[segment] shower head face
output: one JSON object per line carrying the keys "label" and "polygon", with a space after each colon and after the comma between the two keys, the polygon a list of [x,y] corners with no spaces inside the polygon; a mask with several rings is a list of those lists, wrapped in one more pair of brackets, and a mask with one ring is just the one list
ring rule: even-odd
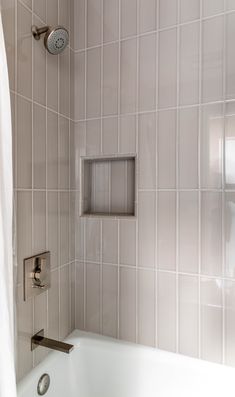
{"label": "shower head face", "polygon": [[60,26],[57,27],[53,29],[48,29],[44,40],[45,46],[49,53],[53,55],[57,55],[59,54],[65,49],[69,42],[69,35],[68,31],[64,28]]}

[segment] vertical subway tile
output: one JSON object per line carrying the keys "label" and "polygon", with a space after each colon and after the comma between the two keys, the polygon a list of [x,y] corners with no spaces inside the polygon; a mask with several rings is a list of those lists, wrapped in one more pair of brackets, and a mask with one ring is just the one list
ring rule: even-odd
{"label": "vertical subway tile", "polygon": [[112,43],[114,44],[105,45],[103,49],[103,114],[106,115],[117,114],[118,110],[118,69],[119,65],[118,58],[118,43]]}
{"label": "vertical subway tile", "polygon": [[[46,50],[44,46],[39,43],[40,42],[34,40],[33,43],[33,99],[37,102],[45,106],[46,104]],[[40,26],[41,22],[38,18],[34,17],[34,21],[33,22],[36,26]],[[39,2],[34,2],[37,3],[41,3]]]}
{"label": "vertical subway tile", "polygon": [[[177,96],[177,38],[176,29],[172,29],[159,32],[159,49],[158,82],[158,100],[159,108],[163,108],[172,107],[176,106]],[[165,0],[162,1],[165,2]]]}
{"label": "vertical subway tile", "polygon": [[157,234],[158,238],[158,258],[157,260],[159,269],[170,270],[175,270],[176,264],[176,192],[159,192],[158,195],[158,230]]}
{"label": "vertical subway tile", "polygon": [[33,110],[33,122],[34,120],[33,129],[33,176],[34,188],[41,189],[46,189],[46,110],[42,107],[34,105]]}
{"label": "vertical subway tile", "polygon": [[235,354],[235,303],[234,305],[235,299],[235,285],[234,281],[224,281],[225,285],[224,284],[225,294],[225,363],[228,365],[234,366],[235,364],[235,358],[234,360]]}
{"label": "vertical subway tile", "polygon": [[[39,295],[34,298],[34,333],[35,333],[41,330],[39,329],[44,329],[45,335],[49,334],[48,333],[47,318],[47,294],[44,293]],[[45,358],[48,353],[47,349],[43,347],[42,349],[38,349],[35,351],[34,364],[35,365],[37,365]]]}
{"label": "vertical subway tile", "polygon": [[100,262],[100,223],[99,219],[95,219],[89,218],[90,219],[86,219],[86,260],[90,262]]}
{"label": "vertical subway tile", "polygon": [[180,353],[186,355],[194,357],[198,357],[199,347],[199,330],[198,326],[199,322],[198,313],[198,278],[189,276],[180,276],[179,279],[179,349]]}
{"label": "vertical subway tile", "polygon": [[58,245],[58,192],[48,192],[47,195],[47,212],[48,210],[47,216],[48,238],[48,246],[50,250],[51,254],[51,265],[52,269],[59,266]]}
{"label": "vertical subway tile", "polygon": [[102,41],[101,35],[102,29],[101,25],[102,17],[102,1],[100,0],[87,0],[87,45],[88,47],[95,46],[101,44],[101,39]]}
{"label": "vertical subway tile", "polygon": [[59,61],[58,57],[48,56],[47,59],[47,66],[46,70],[47,74],[47,87],[46,85],[47,91],[47,106],[55,111],[58,111],[58,81],[59,65]]}
{"label": "vertical subway tile", "polygon": [[158,167],[157,165],[158,173],[158,188],[176,188],[176,112],[173,110],[168,110],[166,111],[162,111],[158,113],[158,141],[157,145],[158,151],[157,160],[158,158]]}
{"label": "vertical subway tile", "polygon": [[233,0],[226,0],[226,10],[234,10],[235,9],[235,5]]}
{"label": "vertical subway tile", "polygon": [[222,194],[218,192],[202,192],[202,196],[201,225],[201,269],[203,274],[209,275],[218,276],[222,274]]}
{"label": "vertical subway tile", "polygon": [[70,51],[68,47],[59,55],[59,71],[60,69],[59,76],[59,112],[64,115],[68,117],[70,116],[70,91],[69,93],[70,85],[70,80],[69,82],[70,74]]}
{"label": "vertical subway tile", "polygon": [[17,277],[18,283],[23,284],[23,262],[24,258],[30,257],[32,254],[32,197],[32,193],[24,191],[20,192],[20,190],[17,194],[17,205],[16,210],[17,220],[16,218],[17,224],[17,260],[18,266]]}
{"label": "vertical subway tile", "polygon": [[235,58],[233,50],[234,46],[233,46],[235,30],[235,17],[234,13],[227,15],[225,20],[226,26],[226,72],[225,70],[226,76],[226,99],[233,99],[235,95],[235,74],[234,70],[235,66]]}
{"label": "vertical subway tile", "polygon": [[59,117],[59,188],[62,189],[69,189],[69,123],[68,119],[67,119],[63,117]]}
{"label": "vertical subway tile", "polygon": [[103,119],[102,128],[103,126],[102,135],[102,146],[103,152],[105,155],[110,154],[116,154],[118,151],[118,118],[116,117],[111,117]]}
{"label": "vertical subway tile", "polygon": [[33,235],[34,239],[33,240],[33,246],[34,252],[45,252],[46,250],[46,193],[44,192],[37,191],[33,193],[33,224],[34,228]]}
{"label": "vertical subway tile", "polygon": [[59,270],[56,270],[51,272],[51,287],[48,292],[48,334],[49,338],[53,338],[58,340],[59,336]]}
{"label": "vertical subway tile", "polygon": [[99,46],[98,48],[90,49],[87,53],[87,111],[87,116],[88,118],[92,117],[96,117],[100,116],[101,108],[101,50]]}
{"label": "vertical subway tile", "polygon": [[157,24],[157,1],[159,0],[140,0],[139,5],[139,33],[144,33],[150,31],[156,30]]}
{"label": "vertical subway tile", "polygon": [[138,141],[139,147],[139,189],[154,189],[156,186],[156,113],[150,113],[148,114],[144,114],[139,116],[139,137]]}
{"label": "vertical subway tile", "polygon": [[199,120],[199,114],[198,107],[193,107],[191,108],[181,109],[179,116],[179,135],[178,139],[179,157],[179,184],[180,188],[198,188],[198,142]]}
{"label": "vertical subway tile", "polygon": [[174,25],[176,25],[177,21],[177,4],[178,4],[177,0],[159,0],[159,14],[160,28],[165,28]]}
{"label": "vertical subway tile", "polygon": [[120,263],[123,265],[127,265],[134,266],[136,263],[136,221],[126,220],[121,220],[120,223],[120,233],[119,237],[120,245]]}
{"label": "vertical subway tile", "polygon": [[69,265],[66,265],[60,269],[60,338],[63,340],[70,332],[70,286],[69,269]]}
{"label": "vertical subway tile", "polygon": [[224,276],[226,277],[230,277],[235,278],[235,264],[234,260],[235,260],[234,237],[235,227],[234,229],[235,215],[235,193],[226,193],[225,196],[225,212],[224,216],[225,222],[225,228],[224,233],[225,233],[224,237],[225,241],[225,267],[224,272],[225,272]]}
{"label": "vertical subway tile", "polygon": [[154,110],[156,107],[156,33],[140,37],[139,46],[139,111]]}
{"label": "vertical subway tile", "polygon": [[235,129],[235,113],[234,102],[230,102],[232,103],[226,105],[225,126],[225,143],[224,141],[225,149],[225,157],[224,161],[225,165],[225,176],[224,174],[225,181],[224,181],[226,190],[227,189],[234,189],[235,185],[234,169],[235,165],[234,155]]}
{"label": "vertical subway tile", "polygon": [[135,342],[136,336],[136,271],[133,269],[121,268],[120,271],[120,315],[119,313],[120,319],[120,325],[119,329],[120,335],[119,334],[120,339],[123,339],[131,342]]}
{"label": "vertical subway tile", "polygon": [[91,155],[96,155],[100,154],[101,144],[101,121],[100,119],[98,120],[88,120],[86,124],[86,155],[90,156]]}
{"label": "vertical subway tile", "polygon": [[58,187],[58,117],[55,113],[48,111],[47,112],[47,187],[50,189],[57,189]]}
{"label": "vertical subway tile", "polygon": [[137,91],[136,93],[137,87],[137,66],[136,62],[137,52],[137,43],[136,39],[126,40],[121,42],[121,86],[120,99],[121,113],[131,113],[136,111],[136,97]]}
{"label": "vertical subway tile", "polygon": [[202,98],[203,102],[209,102],[221,100],[223,97],[223,61],[222,63],[223,55],[223,18],[224,17],[220,16],[215,18],[209,19],[203,21],[202,29],[203,33],[202,52]]}
{"label": "vertical subway tile", "polygon": [[192,21],[200,18],[200,0],[180,0],[180,22],[182,23]]}
{"label": "vertical subway tile", "polygon": [[119,142],[119,149],[120,153],[135,153],[136,151],[136,116],[130,115],[124,115],[120,117],[120,121]]}
{"label": "vertical subway tile", "polygon": [[72,111],[72,115],[73,115],[75,120],[85,119],[85,83],[86,85],[85,78],[85,52],[79,52],[74,54],[74,82],[73,86],[74,92],[74,107]]}
{"label": "vertical subway tile", "polygon": [[58,0],[51,0],[46,2],[46,12],[48,20],[50,20],[51,24],[53,25],[57,25],[58,23],[58,11],[59,5]]}
{"label": "vertical subway tile", "polygon": [[137,0],[120,0],[121,2],[121,38],[123,38],[131,36],[136,35],[137,31]]}
{"label": "vertical subway tile", "polygon": [[185,25],[180,28],[180,89],[180,105],[188,105],[198,103],[199,99],[199,22],[197,23]]}
{"label": "vertical subway tile", "polygon": [[86,265],[86,330],[91,332],[100,333],[100,269],[99,265],[90,263]]}
{"label": "vertical subway tile", "polygon": [[216,188],[218,189],[222,187],[222,172],[223,150],[222,152],[223,144],[223,135],[224,125],[223,108],[221,103],[217,105],[209,105],[203,106],[202,111],[201,142],[201,184],[202,188]]}
{"label": "vertical subway tile", "polygon": [[102,260],[104,263],[108,263],[117,264],[118,258],[118,228],[117,221],[115,220],[104,220],[102,223]]}
{"label": "vertical subway tile", "polygon": [[17,99],[17,187],[26,188],[32,188],[32,106],[30,102],[18,96]]}
{"label": "vertical subway tile", "polygon": [[118,270],[116,266],[111,266],[103,265],[102,276],[102,288],[103,286],[102,293],[102,331],[104,335],[112,337],[117,337],[117,314],[118,300],[117,302],[118,294]]}
{"label": "vertical subway tile", "polygon": [[82,330],[84,330],[84,265],[85,264],[77,262],[79,263],[76,263],[75,271],[76,275],[75,298],[75,328]]}
{"label": "vertical subway tile", "polygon": [[210,361],[214,361],[220,363],[222,362],[222,292],[223,285],[221,280],[202,278],[201,283],[201,357],[206,360]]}
{"label": "vertical subway tile", "polygon": [[154,346],[155,344],[155,272],[147,270],[138,270],[138,343],[145,345]]}
{"label": "vertical subway tile", "polygon": [[60,192],[59,194],[60,210],[60,264],[63,265],[68,263],[69,261],[69,193],[67,192]]}
{"label": "vertical subway tile", "polygon": [[105,43],[117,40],[119,36],[119,5],[117,1],[115,0],[103,0],[103,19],[104,23],[103,30],[103,38]]}
{"label": "vertical subway tile", "polygon": [[74,46],[74,50],[78,50],[86,48],[85,47],[85,40],[86,34],[85,30],[86,20],[86,0],[82,0],[78,1],[75,1],[72,8],[73,8],[73,15],[71,15],[71,29],[74,34],[74,40],[73,44]]}
{"label": "vertical subway tile", "polygon": [[222,13],[224,9],[224,1],[222,0],[203,0],[202,5],[202,12],[204,17],[214,15],[220,13]]}
{"label": "vertical subway tile", "polygon": [[157,292],[158,296],[157,300],[158,310],[157,308],[158,340],[158,348],[174,352],[176,349],[176,298],[175,300],[176,292],[176,278],[175,274],[160,272],[158,274],[158,283]]}
{"label": "vertical subway tile", "polygon": [[155,192],[139,192],[139,204],[138,227],[139,232],[138,235],[138,265],[141,267],[146,267],[155,268],[155,246],[156,224],[155,220],[156,214],[156,197]]}
{"label": "vertical subway tile", "polygon": [[179,267],[180,271],[187,273],[198,273],[198,236],[199,230],[198,219],[199,213],[198,192],[181,192],[179,196]]}

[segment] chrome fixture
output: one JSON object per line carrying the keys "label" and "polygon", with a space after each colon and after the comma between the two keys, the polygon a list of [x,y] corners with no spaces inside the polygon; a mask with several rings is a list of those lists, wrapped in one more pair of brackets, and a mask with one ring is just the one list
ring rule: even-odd
{"label": "chrome fixture", "polygon": [[46,394],[49,388],[50,384],[50,377],[49,375],[45,373],[40,378],[38,382],[37,389],[37,394],[41,396]]}
{"label": "chrome fixture", "polygon": [[40,294],[50,288],[50,252],[46,252],[29,258],[24,259],[24,299],[25,301],[29,298]]}
{"label": "chrome fixture", "polygon": [[69,354],[74,348],[74,346],[73,345],[58,341],[44,337],[44,331],[42,328],[42,330],[35,334],[31,339],[31,349],[32,351],[36,349],[38,346],[42,346],[50,349],[59,351],[65,353]]}
{"label": "chrome fixture", "polygon": [[41,35],[45,33],[44,42],[45,47],[49,53],[53,55],[57,55],[59,54],[65,49],[69,42],[69,34],[68,30],[61,26],[58,26],[54,28],[49,27],[51,26],[46,26],[39,28],[37,26],[33,25],[31,30],[35,40],[40,40]]}

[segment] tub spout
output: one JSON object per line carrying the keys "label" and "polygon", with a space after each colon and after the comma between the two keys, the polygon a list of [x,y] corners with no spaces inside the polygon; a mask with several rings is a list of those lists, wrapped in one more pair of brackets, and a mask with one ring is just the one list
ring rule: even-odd
{"label": "tub spout", "polygon": [[36,347],[41,346],[54,350],[69,354],[73,349],[74,347],[73,345],[62,342],[44,337],[44,330],[41,330],[31,338],[31,350],[33,351]]}

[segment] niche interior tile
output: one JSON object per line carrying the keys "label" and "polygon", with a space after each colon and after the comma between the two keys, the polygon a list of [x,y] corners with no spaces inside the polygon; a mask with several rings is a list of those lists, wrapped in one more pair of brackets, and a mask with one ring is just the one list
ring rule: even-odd
{"label": "niche interior tile", "polygon": [[136,336],[136,277],[136,273],[135,269],[130,269],[121,267],[120,270],[120,326],[119,330],[120,334],[120,339],[127,340],[125,341],[135,342]]}
{"label": "niche interior tile", "polygon": [[86,265],[86,330],[91,332],[100,333],[100,269],[99,265],[90,263]]}
{"label": "niche interior tile", "polygon": [[180,84],[180,105],[188,105],[198,103],[199,99],[199,22],[196,23],[185,25],[180,28]]}
{"label": "niche interior tile", "polygon": [[[226,26],[226,99],[233,99],[235,95],[235,74],[234,70],[235,66],[235,58],[233,49],[234,47],[235,21],[235,17],[234,13],[232,13],[227,15],[225,20]],[[235,9],[235,5],[234,8],[232,9]]]}
{"label": "niche interior tile", "polygon": [[226,193],[225,196],[225,215],[224,213],[225,221],[225,273],[225,277],[228,277],[235,278],[235,267],[234,263],[235,255],[234,243],[233,237],[234,239],[235,225],[235,193]]}
{"label": "niche interior tile", "polygon": [[87,3],[87,43],[88,47],[95,46],[101,44],[101,30],[102,32],[101,24],[102,18],[101,20],[102,8],[102,1],[100,0],[88,0]]}
{"label": "niche interior tile", "polygon": [[201,200],[202,201],[201,220],[201,268],[203,274],[217,276],[221,275],[222,271],[222,194],[218,192],[203,192]]}
{"label": "niche interior tile", "polygon": [[41,189],[46,189],[46,110],[42,107],[34,105],[33,110],[33,167],[33,176],[34,188]]}
{"label": "niche interior tile", "polygon": [[159,0],[159,14],[160,28],[165,28],[174,25],[176,25],[177,21],[177,0]]}
{"label": "niche interior tile", "polygon": [[99,117],[101,112],[101,47],[88,50],[87,55],[87,117]]}
{"label": "niche interior tile", "polygon": [[179,267],[180,271],[187,273],[198,273],[198,234],[199,230],[198,219],[199,210],[198,197],[198,192],[181,192],[179,198]]}
{"label": "niche interior tile", "polygon": [[123,265],[130,265],[135,266],[136,262],[136,221],[126,220],[121,220],[120,223],[120,233],[119,237],[120,245],[120,263]]}
{"label": "niche interior tile", "polygon": [[158,173],[158,188],[175,188],[176,180],[176,112],[173,110],[169,110],[165,111],[158,112],[158,140],[157,144],[158,152],[157,159],[158,157],[158,167],[157,165]]}
{"label": "niche interior tile", "polygon": [[118,110],[118,68],[119,64],[118,59],[118,43],[113,44],[105,45],[103,49],[103,114],[106,115],[117,114]]}
{"label": "niche interior tile", "polygon": [[140,192],[139,194],[138,213],[139,211],[138,220],[138,231],[139,229],[138,238],[138,265],[141,267],[147,267],[154,268],[155,264],[155,238],[156,230],[155,232],[156,224],[155,220],[156,212],[156,197],[155,192]]}
{"label": "niche interior tile", "polygon": [[156,186],[156,113],[150,113],[148,114],[144,114],[139,116],[139,137],[138,141],[139,147],[139,189],[154,189]]}
{"label": "niche interior tile", "polygon": [[137,31],[137,0],[121,0],[121,38],[123,38],[131,36],[136,35]]}
{"label": "niche interior tile", "polygon": [[[177,94],[177,38],[176,29],[172,29],[159,32],[159,52],[158,79],[159,83],[158,88],[158,98],[159,108],[166,108],[176,106]],[[165,3],[165,0],[162,1]]]}
{"label": "niche interior tile", "polygon": [[202,98],[203,102],[211,102],[221,100],[223,99],[223,62],[221,61],[223,58],[223,15],[215,18],[204,20],[202,24],[203,37],[202,48]]}
{"label": "niche interior tile", "polygon": [[174,352],[176,349],[176,302],[175,298],[176,290],[176,278],[175,274],[160,272],[158,274],[157,301],[158,307],[157,311],[158,337],[158,348]]}
{"label": "niche interior tile", "polygon": [[116,338],[117,336],[117,310],[118,304],[117,300],[118,294],[118,270],[116,266],[111,266],[103,265],[102,276],[102,332],[104,335]]}
{"label": "niche interior tile", "polygon": [[58,117],[55,113],[48,111],[47,112],[47,187],[50,189],[57,189],[58,187],[58,131]]}
{"label": "niche interior tile", "polygon": [[17,11],[18,9],[17,22],[17,38],[18,36],[17,45],[17,88],[19,93],[24,96],[30,98],[32,97],[32,35],[31,31],[32,19],[32,13],[27,9],[18,1]]}
{"label": "niche interior tile", "polygon": [[200,0],[180,0],[180,22],[182,23],[192,21],[200,18]]}
{"label": "niche interior tile", "polygon": [[126,40],[121,42],[121,90],[120,94],[121,108],[121,113],[131,113],[136,111],[136,105],[137,83],[137,66],[136,62],[137,46],[137,39]]}
{"label": "niche interior tile", "polygon": [[224,118],[223,113],[223,107],[221,103],[217,105],[209,105],[203,106],[202,110],[201,143],[201,184],[203,188],[213,188],[220,189],[222,185],[222,169],[223,153],[222,149],[223,145]]}
{"label": "niche interior tile", "polygon": [[175,270],[176,262],[176,196],[175,192],[158,192],[158,230],[157,234],[158,238],[158,268],[166,270]]}
{"label": "niche interior tile", "polygon": [[155,343],[155,272],[147,270],[138,270],[138,343],[154,347]]}
{"label": "niche interior tile", "polygon": [[179,182],[180,188],[198,188],[198,142],[199,120],[199,114],[198,107],[180,109],[179,120]]}
{"label": "niche interior tile", "polygon": [[102,260],[104,263],[108,263],[117,264],[118,258],[118,228],[117,221],[115,220],[103,220],[102,225]]}
{"label": "niche interior tile", "polygon": [[199,314],[198,307],[199,302],[198,297],[198,278],[189,276],[179,276],[179,349],[180,353],[189,356],[194,357],[198,357],[199,347],[199,338],[198,325],[199,323],[198,312]]}
{"label": "niche interior tile", "polygon": [[202,278],[201,281],[201,357],[206,360],[221,363],[222,361],[222,295],[223,281],[218,279],[217,280],[213,279]]}
{"label": "niche interior tile", "polygon": [[75,297],[76,301],[75,306],[75,325],[76,329],[84,330],[84,264],[82,263],[77,262],[75,267],[76,281]]}
{"label": "niche interior tile", "polygon": [[117,117],[109,117],[111,118],[107,118],[103,119],[103,123],[102,125],[103,129],[102,134],[102,140],[103,152],[105,155],[110,154],[116,154],[118,150],[118,121]]}
{"label": "niche interior tile", "polygon": [[234,366],[235,364],[235,358],[234,360],[235,354],[235,303],[234,305],[235,299],[235,285],[234,281],[225,281],[225,286],[224,284],[225,292],[225,361],[227,365]]}
{"label": "niche interior tile", "polygon": [[140,0],[139,5],[139,19],[140,17],[139,24],[139,33],[144,33],[146,32],[155,30],[157,26],[157,0]]}
{"label": "niche interior tile", "polygon": [[18,96],[17,97],[17,187],[26,188],[32,188],[32,104],[28,101]]}
{"label": "niche interior tile", "polygon": [[156,33],[140,37],[139,46],[139,111],[153,110],[156,106]]}
{"label": "niche interior tile", "polygon": [[104,25],[103,30],[104,42],[109,42],[114,41],[118,39],[119,31],[119,9],[118,2],[115,0],[103,0],[103,11]]}

